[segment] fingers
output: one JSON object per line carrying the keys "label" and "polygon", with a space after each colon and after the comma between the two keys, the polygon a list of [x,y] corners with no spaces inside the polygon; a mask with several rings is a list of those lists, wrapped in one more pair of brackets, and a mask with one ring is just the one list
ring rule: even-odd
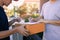
{"label": "fingers", "polygon": [[24,36],[29,36],[30,35],[29,31],[24,28],[23,30]]}
{"label": "fingers", "polygon": [[26,26],[24,25],[19,26],[21,27],[17,27],[17,32],[23,35],[24,36],[29,36],[30,34],[30,32],[28,30],[24,28]]}
{"label": "fingers", "polygon": [[23,32],[18,32],[18,33],[23,35],[24,36],[28,36]]}
{"label": "fingers", "polygon": [[22,35],[27,37],[28,35],[29,37],[29,33],[25,30],[21,31],[19,31],[20,35],[21,33]]}
{"label": "fingers", "polygon": [[23,27],[18,27],[17,32],[25,36],[29,36],[30,34],[28,30],[27,30]]}
{"label": "fingers", "polygon": [[24,32],[28,37],[30,34],[30,32],[29,31],[25,29],[25,32]]}
{"label": "fingers", "polygon": [[27,37],[28,35],[29,37],[29,33],[25,32],[24,33],[23,35]]}

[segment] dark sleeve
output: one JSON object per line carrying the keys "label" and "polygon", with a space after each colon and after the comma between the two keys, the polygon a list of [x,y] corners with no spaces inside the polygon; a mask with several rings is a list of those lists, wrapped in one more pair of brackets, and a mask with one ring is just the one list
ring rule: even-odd
{"label": "dark sleeve", "polygon": [[4,9],[1,9],[0,7],[0,31],[7,30],[8,30],[9,27],[7,17],[5,14]]}

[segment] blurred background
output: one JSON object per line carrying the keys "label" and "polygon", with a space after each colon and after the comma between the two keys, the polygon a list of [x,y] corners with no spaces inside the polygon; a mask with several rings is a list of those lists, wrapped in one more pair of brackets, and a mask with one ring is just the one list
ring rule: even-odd
{"label": "blurred background", "polygon": [[[22,18],[25,17],[26,15],[28,15],[27,18],[29,15],[32,15],[32,17],[36,18],[37,16],[40,16],[40,12],[42,8],[42,5],[49,0],[16,0],[14,1],[14,0],[12,0],[12,3],[7,8],[6,6],[3,6],[5,10],[6,14],[8,18],[8,21],[12,20],[13,18],[22,17]],[[22,35],[17,33],[16,34],[10,36],[10,40],[26,40],[27,37],[22,36]],[[39,35],[42,40],[42,36],[43,36],[43,31],[37,34],[37,35]],[[13,27],[12,26],[9,29],[12,29]],[[25,14],[25,15],[24,14]],[[24,16],[23,15],[24,15]],[[35,17],[36,16],[36,17]]]}

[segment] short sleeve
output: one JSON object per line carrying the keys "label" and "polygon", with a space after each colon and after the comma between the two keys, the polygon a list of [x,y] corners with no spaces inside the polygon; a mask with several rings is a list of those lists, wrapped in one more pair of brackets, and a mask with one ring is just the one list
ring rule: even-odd
{"label": "short sleeve", "polygon": [[40,14],[42,16],[44,16],[44,6],[43,4]]}
{"label": "short sleeve", "polygon": [[1,6],[0,9],[0,31],[7,30],[8,30],[8,23],[7,16],[6,16],[3,8]]}

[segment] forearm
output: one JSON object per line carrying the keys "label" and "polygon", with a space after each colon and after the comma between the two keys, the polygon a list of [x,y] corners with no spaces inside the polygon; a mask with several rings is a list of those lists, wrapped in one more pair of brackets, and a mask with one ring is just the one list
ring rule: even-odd
{"label": "forearm", "polygon": [[43,22],[47,24],[51,24],[55,25],[60,26],[60,20],[46,20]]}
{"label": "forearm", "polygon": [[0,31],[0,39],[7,37],[10,35],[15,33],[16,31],[16,29],[12,29],[12,30]]}
{"label": "forearm", "polygon": [[43,16],[39,16],[41,17],[39,18],[43,20],[40,20],[46,24],[51,24],[55,25],[60,26],[60,20],[44,20],[44,17]]}

